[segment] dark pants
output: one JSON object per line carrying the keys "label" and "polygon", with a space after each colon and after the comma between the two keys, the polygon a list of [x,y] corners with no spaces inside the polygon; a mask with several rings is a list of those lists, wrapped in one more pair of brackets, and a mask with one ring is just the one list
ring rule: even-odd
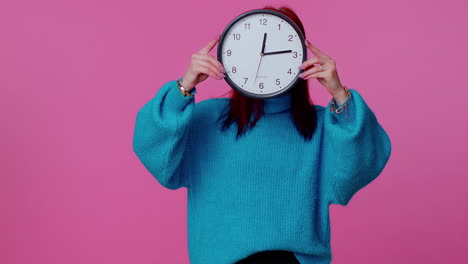
{"label": "dark pants", "polygon": [[268,250],[264,251],[257,252],[249,256],[234,263],[235,264],[301,264],[295,256],[293,252],[284,250]]}

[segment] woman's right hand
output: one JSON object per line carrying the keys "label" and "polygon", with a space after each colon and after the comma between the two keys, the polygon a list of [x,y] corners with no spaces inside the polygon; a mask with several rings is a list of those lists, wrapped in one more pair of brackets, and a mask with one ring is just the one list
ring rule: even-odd
{"label": "woman's right hand", "polygon": [[220,80],[225,77],[225,71],[222,64],[213,56],[208,54],[212,49],[218,42],[220,38],[219,34],[218,36],[209,43],[203,48],[199,51],[193,54],[191,58],[191,62],[184,76],[181,81],[183,87],[188,91],[189,91],[199,83],[205,80],[210,76],[215,79]]}

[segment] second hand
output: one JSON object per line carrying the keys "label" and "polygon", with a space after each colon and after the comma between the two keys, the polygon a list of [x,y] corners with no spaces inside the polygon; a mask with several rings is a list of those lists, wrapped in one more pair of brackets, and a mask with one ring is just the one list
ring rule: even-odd
{"label": "second hand", "polygon": [[259,63],[257,69],[256,75],[254,81],[254,85],[255,87],[257,76],[258,78],[258,73],[263,57],[263,55],[261,55]]}

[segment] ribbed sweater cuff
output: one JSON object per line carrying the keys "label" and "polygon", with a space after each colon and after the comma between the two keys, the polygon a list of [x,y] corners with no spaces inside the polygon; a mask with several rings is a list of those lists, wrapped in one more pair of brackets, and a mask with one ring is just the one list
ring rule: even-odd
{"label": "ribbed sweater cuff", "polygon": [[[192,101],[194,100],[197,91],[195,86],[190,92],[193,96],[184,96],[180,91],[178,88],[176,80],[172,80],[167,84],[169,89],[166,95],[165,102],[170,105],[172,109],[175,109],[181,111]],[[179,81],[183,78],[182,77],[178,79]]]}

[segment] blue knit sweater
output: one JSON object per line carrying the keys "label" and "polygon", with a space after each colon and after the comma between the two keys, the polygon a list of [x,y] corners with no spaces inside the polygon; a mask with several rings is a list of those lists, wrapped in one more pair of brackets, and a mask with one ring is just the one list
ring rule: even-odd
{"label": "blue knit sweater", "polygon": [[381,172],[389,159],[391,151],[391,140],[357,90],[350,89],[352,96],[349,100],[348,113],[337,114],[329,111],[331,100],[327,107],[314,105],[317,111],[317,128],[311,141],[305,142],[294,126],[291,115],[291,93],[265,100],[265,112],[254,128],[236,140],[237,125],[232,125],[227,131],[221,132],[216,121],[229,105],[229,98],[213,98],[195,103],[196,87],[192,92],[194,96],[184,97],[177,88],[176,80],[167,82],[137,113],[133,142],[133,148],[140,161],[162,186],[173,190],[186,186],[188,197],[188,249],[191,264],[231,264],[256,252],[264,250],[279,249],[293,251],[302,264],[321,264],[331,262],[329,204],[347,205],[355,193],[376,178]]}

